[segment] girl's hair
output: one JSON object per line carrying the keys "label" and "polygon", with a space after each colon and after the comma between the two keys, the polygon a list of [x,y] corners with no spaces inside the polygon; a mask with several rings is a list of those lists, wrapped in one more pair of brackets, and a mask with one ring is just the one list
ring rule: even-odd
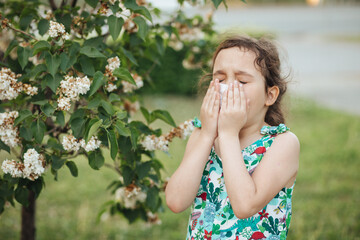
{"label": "girl's hair", "polygon": [[269,106],[265,116],[265,122],[273,126],[279,125],[281,123],[285,123],[285,119],[282,108],[281,103],[282,98],[287,89],[287,84],[286,77],[281,76],[280,61],[278,51],[276,46],[271,40],[264,38],[256,39],[246,36],[233,36],[227,38],[220,43],[215,52],[212,59],[211,73],[205,74],[200,80],[198,84],[198,88],[200,92],[203,91],[204,86],[208,85],[212,78],[212,74],[215,60],[219,52],[224,49],[236,47],[254,52],[256,56],[254,63],[255,67],[259,67],[261,72],[265,79],[265,83],[266,93],[269,87],[276,86],[279,88],[279,94],[277,99],[273,105]]}

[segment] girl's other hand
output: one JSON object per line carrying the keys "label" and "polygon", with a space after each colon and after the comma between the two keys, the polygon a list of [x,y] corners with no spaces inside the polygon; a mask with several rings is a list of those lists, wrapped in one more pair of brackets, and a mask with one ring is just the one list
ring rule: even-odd
{"label": "girl's other hand", "polygon": [[219,85],[219,80],[215,78],[215,82],[213,79],[211,82],[203,101],[200,112],[200,119],[202,124],[201,133],[210,138],[214,141],[218,134],[217,131],[218,120],[220,104]]}
{"label": "girl's other hand", "polygon": [[249,102],[246,98],[244,90],[242,84],[235,80],[235,84],[231,83],[228,90],[224,93],[222,101],[222,105],[220,110],[219,119],[219,127],[218,125],[220,135],[224,134],[229,135],[235,135],[237,136],[245,124],[247,120],[247,115],[249,107]]}

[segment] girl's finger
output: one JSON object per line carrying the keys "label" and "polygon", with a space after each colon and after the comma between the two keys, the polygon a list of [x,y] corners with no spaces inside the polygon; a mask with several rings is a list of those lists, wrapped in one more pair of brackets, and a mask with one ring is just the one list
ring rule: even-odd
{"label": "girl's finger", "polygon": [[220,95],[219,90],[220,86],[219,88],[219,82],[217,78],[215,81],[215,101],[213,106],[215,111],[219,112],[217,111],[219,111],[220,101]]}
{"label": "girl's finger", "polygon": [[212,90],[213,88],[212,89],[213,83],[213,81],[211,81],[208,89],[203,101],[203,104],[204,108],[207,108],[208,106],[209,99],[211,95]]}
{"label": "girl's finger", "polygon": [[247,101],[245,95],[244,89],[243,88],[243,84],[240,84],[240,94],[241,108],[246,111],[247,109]]}
{"label": "girl's finger", "polygon": [[234,89],[234,107],[235,109],[239,109],[241,104],[240,98],[240,94],[239,83],[238,81],[235,81],[234,86],[235,84]]}
{"label": "girl's finger", "polygon": [[222,96],[222,100],[221,109],[225,110],[226,108],[227,110],[227,102],[229,89],[225,90],[225,91]]}
{"label": "girl's finger", "polygon": [[230,108],[232,108],[234,104],[233,98],[234,92],[234,84],[232,83],[230,83],[228,95],[228,102],[227,106]]}

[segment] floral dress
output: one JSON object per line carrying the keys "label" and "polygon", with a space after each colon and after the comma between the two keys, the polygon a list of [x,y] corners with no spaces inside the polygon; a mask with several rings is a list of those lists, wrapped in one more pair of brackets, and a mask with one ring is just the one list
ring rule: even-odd
{"label": "floral dress", "polygon": [[[284,187],[263,209],[251,217],[244,219],[238,219],[233,212],[226,189],[223,172],[222,161],[215,152],[214,147],[212,147],[209,158],[204,170],[198,192],[193,204],[187,231],[187,240],[203,240],[232,239],[236,240],[265,239],[286,239],[290,223],[292,213],[292,209],[291,199],[295,183],[289,188]],[[252,174],[276,136],[290,129],[283,124],[277,126],[264,126],[260,131],[264,136],[247,147],[242,151],[243,157],[247,170]],[[201,121],[196,118],[192,121],[195,127],[201,127]]]}

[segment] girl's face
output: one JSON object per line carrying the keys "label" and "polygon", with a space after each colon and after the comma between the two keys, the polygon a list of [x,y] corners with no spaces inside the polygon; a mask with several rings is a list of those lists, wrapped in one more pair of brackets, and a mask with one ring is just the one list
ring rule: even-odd
{"label": "girl's face", "polygon": [[255,53],[251,51],[241,49],[237,47],[233,47],[231,48],[223,49],[218,54],[215,60],[213,70],[213,79],[219,79],[219,82],[228,85],[237,81],[243,84],[246,98],[250,100],[247,124],[254,121],[259,120],[264,121],[265,115],[268,107],[266,106],[267,96],[265,88],[265,80],[260,71],[255,66],[254,61],[256,57]]}

